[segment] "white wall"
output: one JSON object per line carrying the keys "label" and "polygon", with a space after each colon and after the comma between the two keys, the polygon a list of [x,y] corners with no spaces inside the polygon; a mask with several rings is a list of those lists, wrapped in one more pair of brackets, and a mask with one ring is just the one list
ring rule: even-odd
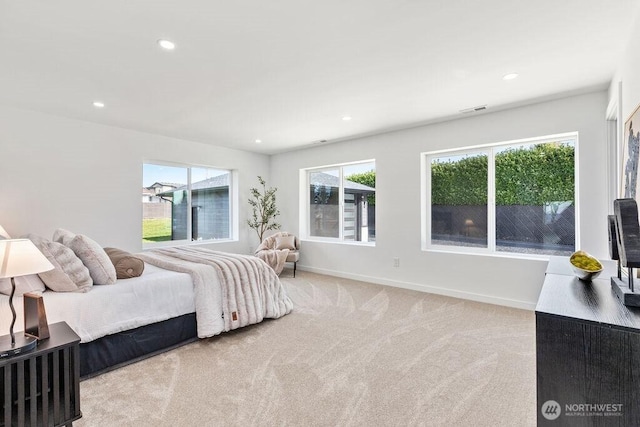
{"label": "white wall", "polygon": [[[246,253],[257,244],[255,234],[243,225],[248,213],[246,203],[249,188],[256,185],[256,174],[268,178],[268,185],[278,187],[278,204],[282,215],[279,219],[285,229],[299,232],[299,169],[309,167],[375,158],[377,171],[377,190],[376,247],[370,247],[303,241],[301,267],[310,270],[386,284],[523,307],[534,307],[542,281],[546,262],[501,257],[423,252],[420,247],[420,152],[574,131],[580,132],[579,161],[581,185],[581,247],[599,257],[607,257],[605,217],[607,213],[606,192],[606,140],[604,118],[608,95],[603,91],[483,115],[276,155],[266,156],[0,106],[0,223],[12,234],[18,236],[31,232],[49,237],[58,226],[89,235],[103,245],[137,251],[141,250],[141,188],[143,160],[161,160],[234,169],[238,171],[240,184],[240,241],[216,245],[216,249]],[[400,268],[392,268],[393,257],[400,257]],[[636,57],[631,73],[638,70]]]}
{"label": "white wall", "polygon": [[142,164],[144,160],[158,160],[210,166],[237,170],[239,176],[240,226],[239,241],[213,245],[215,249],[245,253],[258,243],[253,231],[248,229],[244,223],[248,217],[247,203],[249,188],[257,185],[256,175],[269,176],[269,161],[268,156],[127,130],[22,110],[0,107],[0,224],[15,237],[31,232],[50,238],[55,228],[61,227],[90,236],[104,246],[112,246],[131,251],[140,251],[142,244],[141,216]]}
{"label": "white wall", "polygon": [[[640,103],[640,10],[636,19],[636,24],[633,28],[633,32],[621,61],[613,79],[609,91],[609,99],[617,102],[617,86],[620,81],[622,84],[622,101],[620,104],[622,107],[622,122],[626,121]],[[638,124],[633,127],[638,131]]]}
{"label": "white wall", "polygon": [[[420,208],[420,152],[512,140],[575,131],[579,132],[578,156],[580,187],[580,218],[581,248],[599,257],[608,257],[606,227],[607,204],[606,139],[605,113],[607,104],[607,92],[601,91],[407,130],[388,133],[276,155],[271,158],[271,184],[278,187],[278,197],[283,229],[299,232],[299,170],[303,168],[376,158],[376,247],[303,241],[300,268],[323,273],[514,306],[534,308],[544,276],[546,261],[502,257],[429,252],[421,251]],[[393,257],[400,257],[400,268],[393,268]]]}

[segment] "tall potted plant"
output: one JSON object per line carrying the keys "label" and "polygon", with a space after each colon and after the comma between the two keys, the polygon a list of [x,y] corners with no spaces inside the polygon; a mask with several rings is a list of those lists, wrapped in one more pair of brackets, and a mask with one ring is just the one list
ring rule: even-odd
{"label": "tall potted plant", "polygon": [[262,191],[256,188],[250,188],[251,198],[247,201],[253,210],[251,219],[246,221],[249,227],[255,230],[259,238],[259,242],[263,242],[264,233],[269,230],[280,229],[281,225],[274,221],[275,217],[279,215],[279,211],[276,206],[276,196],[277,188],[266,188],[266,183],[262,177],[258,175],[258,181],[262,187]]}

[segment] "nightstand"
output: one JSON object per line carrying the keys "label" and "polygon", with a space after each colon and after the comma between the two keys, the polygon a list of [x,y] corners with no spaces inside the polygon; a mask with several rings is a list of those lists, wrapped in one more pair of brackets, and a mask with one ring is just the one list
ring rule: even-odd
{"label": "nightstand", "polygon": [[48,427],[71,426],[73,422],[81,417],[79,384],[80,374],[79,345],[81,338],[64,322],[49,324],[50,338],[38,342],[37,350],[0,360],[0,388],[1,392],[0,407],[0,427],[16,426],[44,426]]}

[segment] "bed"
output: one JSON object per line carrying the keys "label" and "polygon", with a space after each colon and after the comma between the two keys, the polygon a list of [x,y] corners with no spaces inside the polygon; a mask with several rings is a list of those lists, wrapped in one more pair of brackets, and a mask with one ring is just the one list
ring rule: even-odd
{"label": "bed", "polygon": [[[120,279],[113,285],[94,285],[89,292],[84,293],[44,291],[43,295],[48,323],[64,321],[80,336],[81,378],[85,379],[118,367],[199,339],[214,336],[223,332],[259,322],[265,317],[278,318],[291,311],[292,305],[276,275],[265,263],[254,257],[187,247],[164,249],[135,254],[145,260],[144,272],[139,277]],[[11,318],[7,297],[0,294],[0,326],[8,328]],[[15,297],[14,304],[17,313],[16,332],[23,326],[22,297]]]}

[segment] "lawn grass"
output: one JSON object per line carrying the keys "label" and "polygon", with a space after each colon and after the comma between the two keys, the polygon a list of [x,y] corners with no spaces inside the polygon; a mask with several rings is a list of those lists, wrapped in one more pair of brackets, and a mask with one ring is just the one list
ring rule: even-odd
{"label": "lawn grass", "polygon": [[171,241],[171,218],[148,218],[143,220],[143,242],[148,242]]}

